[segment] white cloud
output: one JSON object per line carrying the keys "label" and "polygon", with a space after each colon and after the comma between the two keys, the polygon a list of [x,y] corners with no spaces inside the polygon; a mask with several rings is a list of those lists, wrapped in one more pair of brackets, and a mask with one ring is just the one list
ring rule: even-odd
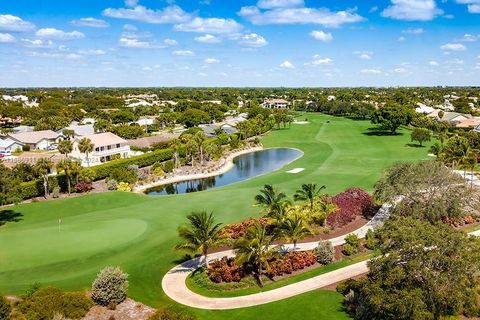
{"label": "white cloud", "polygon": [[8,33],[0,33],[0,43],[9,43],[16,42],[16,38],[10,34]]}
{"label": "white cloud", "polygon": [[168,39],[168,38],[164,40],[164,43],[169,46],[174,46],[178,45],[178,42],[177,41],[173,39]]}
{"label": "white cloud", "polygon": [[282,8],[297,7],[303,7],[304,5],[304,0],[259,0],[257,4],[258,7],[264,9]]}
{"label": "white cloud", "polygon": [[440,64],[436,61],[435,61],[431,60],[433,61],[429,61],[429,65],[432,66],[437,66]]}
{"label": "white cloud", "polygon": [[466,49],[466,48],[463,44],[455,43],[448,43],[441,46],[440,47],[441,49],[445,51],[465,51]]}
{"label": "white cloud", "polygon": [[332,59],[327,57],[325,58],[324,58],[317,54],[313,56],[313,60],[311,62],[305,63],[305,65],[310,66],[327,66],[332,64],[333,62],[333,60]]}
{"label": "white cloud", "polygon": [[205,43],[212,44],[221,42],[221,39],[213,35],[209,34],[206,34],[202,36],[195,37],[194,40],[201,43]]}
{"label": "white cloud", "polygon": [[43,29],[39,29],[36,33],[36,36],[43,38],[61,40],[68,40],[81,39],[85,37],[86,36],[82,33],[77,31],[67,32],[58,29],[52,28],[41,28]]}
{"label": "white cloud", "polygon": [[464,63],[464,61],[460,59],[456,58],[454,59],[452,59],[446,62],[447,64],[454,65],[463,65]]}
{"label": "white cloud", "polygon": [[216,64],[220,63],[220,60],[213,58],[208,58],[204,60],[204,63],[209,64]]}
{"label": "white cloud", "polygon": [[281,68],[290,69],[294,69],[295,67],[290,61],[287,60],[283,62],[279,65]]}
{"label": "white cloud", "polygon": [[413,29],[409,28],[411,29],[402,30],[402,33],[407,34],[421,34],[425,32],[426,31],[422,28],[417,28]]}
{"label": "white cloud", "polygon": [[43,48],[50,47],[54,44],[53,43],[51,40],[46,41],[48,40],[35,39],[33,40],[29,39],[23,38],[21,40],[24,44],[24,46],[29,47]]}
{"label": "white cloud", "polygon": [[457,3],[462,4],[466,4],[468,12],[474,14],[479,14],[480,12],[480,1],[478,0],[456,0]]}
{"label": "white cloud", "polygon": [[[469,13],[476,14],[480,14],[480,4],[471,4],[467,6],[468,10]],[[478,70],[478,65],[477,68]]]}
{"label": "white cloud", "polygon": [[35,25],[16,16],[8,14],[4,14],[6,15],[0,15],[0,30],[4,31],[17,32],[24,32],[31,31],[35,29]]}
{"label": "white cloud", "polygon": [[480,36],[476,36],[471,34],[464,34],[462,38],[458,41],[471,42],[475,42],[480,39]]}
{"label": "white cloud", "polygon": [[203,18],[197,17],[192,20],[188,22],[175,25],[173,29],[177,31],[190,32],[210,33],[214,34],[229,34],[236,33],[242,30],[243,26],[234,20],[233,19],[213,18]]}
{"label": "white cloud", "polygon": [[362,69],[360,72],[364,74],[373,74],[375,75],[384,73],[381,70],[377,69]]}
{"label": "white cloud", "polygon": [[178,6],[174,5],[166,7],[160,10],[153,10],[139,5],[132,8],[108,8],[104,10],[102,14],[107,17],[125,19],[140,21],[147,23],[156,24],[165,24],[180,23],[188,21],[192,18],[192,15],[184,11]]}
{"label": "white cloud", "polygon": [[435,0],[391,0],[391,5],[386,8],[381,14],[384,17],[400,20],[415,21],[428,21],[432,20],[443,13],[442,9],[437,8]]}
{"label": "white cloud", "polygon": [[394,71],[394,72],[404,74],[402,73],[406,73],[408,71],[407,69],[402,67],[397,67],[399,68],[395,68]]}
{"label": "white cloud", "polygon": [[207,77],[208,75],[208,74],[203,72],[199,72],[198,75],[202,77]]}
{"label": "white cloud", "polygon": [[99,19],[98,19],[91,17],[87,17],[89,18],[83,18],[76,20],[72,20],[71,23],[72,25],[80,27],[103,28],[105,28],[109,27],[109,25],[106,21]]}
{"label": "white cloud", "polygon": [[316,24],[328,27],[338,27],[343,24],[363,21],[365,19],[352,10],[332,12],[327,8],[309,8],[305,7],[301,8],[278,8],[265,11],[261,11],[257,6],[250,6],[248,7],[242,7],[238,14],[256,25],[281,24]]}
{"label": "white cloud", "polygon": [[133,7],[137,6],[138,2],[138,0],[126,0],[124,1],[125,5],[125,6],[129,7]]}
{"label": "white cloud", "polygon": [[124,25],[123,26],[123,30],[130,32],[134,32],[139,30],[138,29],[135,25],[130,24],[126,24]]}
{"label": "white cloud", "polygon": [[175,50],[177,51],[173,51],[172,54],[178,56],[194,56],[194,52],[193,52],[189,50]]}
{"label": "white cloud", "polygon": [[356,52],[352,52],[356,55],[361,59],[366,60],[371,60],[372,58],[373,52],[367,51],[354,51]]}
{"label": "white cloud", "polygon": [[80,50],[79,49],[78,54],[85,55],[96,56],[105,55],[107,52],[103,50],[97,49],[91,49],[87,50]]}
{"label": "white cloud", "polygon": [[68,53],[70,54],[66,54],[64,57],[67,59],[73,60],[77,60],[83,58],[82,55],[74,53]]}
{"label": "white cloud", "polygon": [[398,39],[398,41],[402,42],[400,41],[405,41],[405,37],[403,36],[400,36]]}
{"label": "white cloud", "polygon": [[316,30],[314,31],[313,31],[309,34],[315,39],[324,42],[329,42],[333,40],[333,37],[331,33],[328,33],[320,30]]}
{"label": "white cloud", "polygon": [[257,48],[262,47],[268,44],[267,40],[262,36],[259,35],[255,33],[249,33],[251,34],[246,34],[241,37],[239,43],[240,45],[248,47]]}
{"label": "white cloud", "polygon": [[124,38],[120,38],[119,43],[121,47],[132,48],[152,48],[152,46],[149,42],[145,41],[141,41],[137,39],[135,39],[123,37]]}

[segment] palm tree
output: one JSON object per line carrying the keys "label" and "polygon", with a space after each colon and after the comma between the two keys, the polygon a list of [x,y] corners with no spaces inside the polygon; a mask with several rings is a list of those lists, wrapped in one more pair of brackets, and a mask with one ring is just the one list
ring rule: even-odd
{"label": "palm tree", "polygon": [[296,251],[297,241],[309,236],[313,235],[313,232],[306,225],[303,220],[300,216],[296,214],[287,218],[279,225],[278,230],[278,235],[282,238],[294,244],[293,250]]}
{"label": "palm tree", "polygon": [[281,210],[280,208],[283,203],[287,201],[285,193],[279,192],[270,185],[268,184],[263,186],[265,187],[259,191],[261,193],[255,196],[256,205],[263,207],[266,214],[270,216],[275,212]]}
{"label": "palm tree", "polygon": [[59,171],[63,171],[65,175],[67,182],[67,187],[68,193],[70,196],[71,192],[71,178],[79,175],[81,168],[81,167],[77,161],[74,161],[70,159],[66,158],[67,159],[62,159],[57,165],[57,170]]}
{"label": "palm tree", "polygon": [[47,198],[48,194],[48,174],[53,165],[51,159],[47,158],[39,158],[35,165],[35,169],[38,175],[42,176],[44,189],[44,198]]}
{"label": "palm tree", "polygon": [[277,252],[277,248],[272,245],[273,237],[268,235],[266,231],[266,227],[259,224],[260,223],[255,223],[246,232],[245,236],[235,241],[234,246],[236,256],[235,260],[238,265],[242,265],[246,263],[250,265],[254,271],[254,274],[261,286],[263,286],[263,282],[261,277],[264,270],[270,271],[270,266],[269,261]]}
{"label": "palm tree", "polygon": [[221,223],[215,223],[213,213],[208,214],[204,211],[193,212],[186,217],[189,221],[189,226],[183,226],[179,227],[178,232],[179,236],[185,241],[175,246],[175,249],[180,250],[186,250],[192,253],[201,252],[204,258],[205,265],[208,269],[208,252],[210,248],[220,245],[223,241],[220,231],[221,231]]}
{"label": "palm tree", "polygon": [[172,140],[171,140],[169,144],[170,147],[173,151],[173,155],[175,166],[175,168],[178,168],[180,161],[179,156],[179,152],[182,146],[180,139],[176,138]]}
{"label": "palm tree", "polygon": [[65,155],[65,158],[67,158],[68,154],[72,152],[73,148],[73,146],[71,140],[67,139],[60,141],[58,145],[58,149],[60,153]]}
{"label": "palm tree", "polygon": [[203,165],[204,147],[204,143],[206,139],[206,136],[204,132],[203,131],[199,131],[194,134],[193,139],[197,145],[199,157],[200,157],[200,161],[201,165]]}
{"label": "palm tree", "polygon": [[297,201],[308,201],[310,205],[310,210],[312,211],[313,210],[315,198],[321,195],[321,191],[327,187],[323,185],[319,188],[318,189],[317,184],[308,183],[310,184],[302,184],[301,189],[297,190],[295,194],[294,195],[294,200]]}
{"label": "palm tree", "polygon": [[318,201],[319,208],[320,210],[323,214],[324,219],[323,224],[324,227],[327,227],[327,219],[329,215],[337,211],[338,210],[338,206],[329,199],[331,198],[326,198],[328,199],[321,199],[321,201]]}
{"label": "palm tree", "polygon": [[87,162],[87,166],[89,166],[89,153],[91,153],[94,149],[94,145],[89,138],[84,137],[79,141],[78,146],[79,150],[81,153],[85,153]]}

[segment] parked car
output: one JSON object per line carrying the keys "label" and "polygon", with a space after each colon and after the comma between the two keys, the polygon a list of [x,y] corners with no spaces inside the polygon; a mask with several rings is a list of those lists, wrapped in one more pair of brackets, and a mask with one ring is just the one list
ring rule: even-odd
{"label": "parked car", "polygon": [[2,153],[0,153],[0,159],[6,157],[6,155]]}
{"label": "parked car", "polygon": [[48,152],[49,151],[53,151],[58,149],[58,145],[57,144],[53,144],[47,147]]}

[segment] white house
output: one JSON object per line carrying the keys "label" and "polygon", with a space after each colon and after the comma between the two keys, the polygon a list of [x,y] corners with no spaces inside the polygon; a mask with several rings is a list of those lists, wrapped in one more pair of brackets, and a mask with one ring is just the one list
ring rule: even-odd
{"label": "white house", "polygon": [[31,149],[43,150],[47,150],[52,145],[56,144],[64,138],[62,134],[57,133],[51,130],[44,130],[40,131],[26,132],[13,133],[7,134],[9,138],[22,144],[30,146]]}
{"label": "white house", "polygon": [[[68,155],[71,157],[80,160],[83,166],[89,166],[98,165],[117,158],[128,158],[130,155],[130,147],[127,143],[127,141],[110,132],[89,135],[82,137],[76,138],[73,143],[73,147],[72,152]],[[94,146],[93,151],[88,154],[88,160],[86,154],[79,151],[79,142],[84,138],[89,139]]]}
{"label": "white house", "polygon": [[267,99],[262,103],[262,107],[264,108],[273,109],[288,109],[291,103],[286,100],[282,99]]}
{"label": "white house", "polygon": [[72,124],[69,126],[64,128],[57,131],[57,133],[66,135],[64,134],[65,130],[74,132],[73,133],[73,138],[89,135],[91,135],[95,133],[94,126],[89,124],[84,125]]}
{"label": "white house", "polygon": [[13,140],[9,138],[5,139],[0,139],[0,154],[7,155],[11,155],[11,153],[16,151],[18,150],[22,150],[22,148],[23,144],[14,140]]}

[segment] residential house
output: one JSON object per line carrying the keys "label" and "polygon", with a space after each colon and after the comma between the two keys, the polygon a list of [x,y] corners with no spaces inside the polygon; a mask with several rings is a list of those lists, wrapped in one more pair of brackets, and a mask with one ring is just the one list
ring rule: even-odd
{"label": "residential house", "polygon": [[10,154],[18,150],[22,150],[23,144],[17,141],[10,139],[11,138],[7,138],[5,139],[0,139],[0,154],[7,155],[12,155]]}
{"label": "residential house", "polygon": [[30,132],[33,132],[34,130],[34,126],[29,126],[22,125],[15,127],[11,130],[13,130],[13,133]]}
{"label": "residential house", "polygon": [[[104,133],[94,134],[76,138],[73,143],[73,147],[72,152],[68,155],[71,157],[80,160],[83,166],[89,166],[98,165],[117,158],[128,158],[130,155],[130,147],[127,143],[127,141],[110,132],[106,132]],[[88,158],[85,153],[81,153],[79,149],[79,141],[84,138],[90,139],[94,146],[93,151],[88,154]]]}
{"label": "residential house", "polygon": [[469,114],[464,114],[456,112],[445,112],[442,118],[438,117],[437,121],[442,121],[442,122],[446,121],[453,125],[457,122],[474,118]]}
{"label": "residential house", "polygon": [[288,100],[280,99],[265,99],[261,106],[264,108],[273,109],[288,109],[290,106],[290,102],[286,101]]}
{"label": "residential house", "polygon": [[67,131],[73,132],[73,138],[81,137],[89,135],[93,135],[95,133],[94,126],[89,124],[84,125],[80,125],[76,123],[73,123],[67,127],[64,128],[57,131],[57,133],[67,136],[66,131],[69,132]]}
{"label": "residential house", "polygon": [[426,105],[422,103],[417,103],[417,106],[415,110],[417,113],[426,114],[430,114],[436,110],[432,107]]}
{"label": "residential house", "polygon": [[31,149],[42,150],[46,150],[53,145],[57,144],[60,141],[64,139],[64,136],[51,130],[43,130],[41,131],[24,132],[16,133],[12,133],[8,134],[8,137],[24,145],[28,145]]}
{"label": "residential house", "polygon": [[479,126],[480,126],[480,119],[476,118],[471,118],[473,119],[467,119],[456,121],[453,122],[453,126],[457,128],[475,128]]}

